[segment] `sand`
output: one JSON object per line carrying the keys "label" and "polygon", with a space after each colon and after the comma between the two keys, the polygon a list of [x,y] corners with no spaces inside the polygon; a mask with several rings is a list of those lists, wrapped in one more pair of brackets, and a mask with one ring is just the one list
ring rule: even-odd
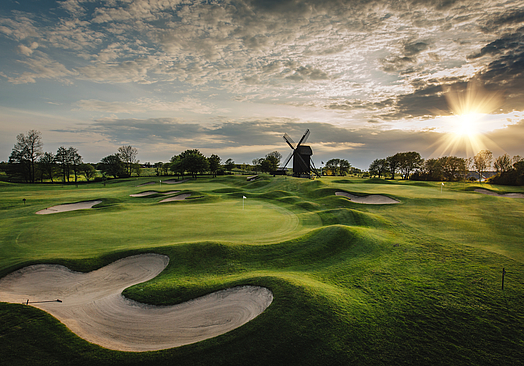
{"label": "sand", "polygon": [[383,195],[375,195],[359,196],[353,195],[349,193],[340,191],[335,193],[335,195],[345,197],[351,200],[351,202],[365,204],[395,204],[400,203],[399,201]]}
{"label": "sand", "polygon": [[[220,291],[174,306],[155,306],[143,304],[124,298],[121,293],[126,287],[150,280],[159,274],[167,265],[169,260],[167,256],[155,254],[143,254],[122,259],[96,271],[85,273],[74,272],[60,265],[33,265],[14,272],[0,280],[0,301],[15,303],[25,303],[29,298],[29,305],[46,311],[54,316],[76,334],[88,341],[109,349],[124,351],[146,351],[166,349],[193,343],[220,335],[239,327],[258,316],[271,304],[273,297],[271,291],[262,287],[248,286],[236,287]],[[61,302],[37,302],[60,299]]]}
{"label": "sand", "polygon": [[490,191],[486,189],[479,188],[474,190],[475,192],[488,195],[500,197],[513,198],[524,198],[524,194],[520,193],[502,193],[502,194]]}
{"label": "sand", "polygon": [[167,198],[160,201],[158,202],[161,203],[168,202],[185,200],[186,199],[190,197],[192,195],[187,193],[188,194],[182,194],[172,197]]}
{"label": "sand", "polygon": [[78,210],[87,209],[91,209],[93,206],[102,202],[101,200],[95,200],[93,201],[87,201],[70,204],[57,205],[57,206],[50,207],[46,209],[36,212],[36,214],[49,214],[63,212]]}
{"label": "sand", "polygon": [[169,195],[178,193],[179,191],[160,192],[155,191],[145,191],[147,192],[143,192],[136,194],[131,194],[130,197],[144,197],[156,194]]}

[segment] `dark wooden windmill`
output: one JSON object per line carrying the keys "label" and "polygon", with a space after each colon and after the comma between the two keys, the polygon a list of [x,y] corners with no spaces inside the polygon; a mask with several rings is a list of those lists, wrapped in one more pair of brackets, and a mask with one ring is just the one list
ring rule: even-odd
{"label": "dark wooden windmill", "polygon": [[288,163],[293,157],[293,176],[300,177],[304,177],[311,178],[311,172],[313,172],[320,177],[313,164],[311,157],[313,154],[311,147],[302,144],[305,144],[310,134],[310,130],[308,128],[297,145],[288,134],[284,134],[283,138],[291,148],[292,150],[288,157],[285,160],[283,165],[279,170],[285,170]]}

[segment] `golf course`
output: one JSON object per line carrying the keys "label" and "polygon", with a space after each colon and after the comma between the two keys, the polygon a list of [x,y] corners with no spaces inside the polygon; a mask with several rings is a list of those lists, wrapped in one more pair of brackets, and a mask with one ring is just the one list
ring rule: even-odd
{"label": "golf course", "polygon": [[189,179],[175,185],[152,182],[152,177],[132,178],[77,184],[21,184],[0,181],[0,365],[523,365],[524,360],[524,188],[475,183],[451,183],[336,177],[309,179],[264,175],[251,182],[243,175]]}

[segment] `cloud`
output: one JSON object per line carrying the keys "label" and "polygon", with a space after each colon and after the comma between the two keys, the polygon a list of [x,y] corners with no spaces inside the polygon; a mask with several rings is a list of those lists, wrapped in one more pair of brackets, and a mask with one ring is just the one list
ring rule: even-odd
{"label": "cloud", "polygon": [[30,46],[20,45],[18,47],[18,51],[23,54],[29,57],[38,46],[38,43],[36,42],[32,42]]}
{"label": "cloud", "polygon": [[[91,111],[96,111],[108,113],[127,113],[125,114],[141,113],[149,111],[164,112],[191,111],[191,113],[207,115],[219,110],[216,105],[209,103],[205,103],[195,98],[185,97],[177,102],[170,102],[149,98],[143,98],[134,101],[116,102],[111,102],[94,99],[86,100],[81,100],[76,103],[76,110]],[[223,112],[225,109],[219,109]]]}

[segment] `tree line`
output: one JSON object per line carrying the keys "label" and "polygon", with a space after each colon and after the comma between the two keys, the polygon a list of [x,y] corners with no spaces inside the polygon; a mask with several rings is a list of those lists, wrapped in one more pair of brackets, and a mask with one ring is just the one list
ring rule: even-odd
{"label": "tree line", "polygon": [[[98,164],[84,163],[82,157],[76,148],[60,146],[56,153],[43,151],[43,145],[41,133],[35,129],[16,136],[17,141],[13,148],[7,164],[3,169],[13,179],[33,183],[47,179],[54,183],[57,178],[64,183],[70,182],[72,175],[76,183],[81,175],[88,181],[95,179],[98,169],[104,177],[122,178],[134,175],[141,176],[141,166],[138,158],[138,149],[131,146],[121,146],[116,153],[103,157]],[[190,149],[172,157],[169,163],[158,162],[154,166],[157,175],[166,175],[170,172],[176,175],[188,174],[196,178],[197,174],[208,172],[214,176],[234,169],[236,165],[232,159],[226,160],[225,164],[221,165],[221,159],[218,155],[214,154],[207,158],[197,149]]]}
{"label": "tree line", "polygon": [[[4,169],[11,178],[33,183],[37,181],[61,179],[64,183],[69,182],[72,175],[76,183],[81,175],[88,181],[95,179],[98,170],[106,177],[121,178],[141,174],[141,166],[138,158],[138,149],[131,146],[121,146],[116,153],[103,157],[98,164],[84,163],[82,157],[76,148],[60,146],[55,153],[43,151],[42,137],[40,131],[33,130],[18,135],[7,165]],[[524,185],[524,159],[518,155],[511,157],[507,154],[497,157],[493,162],[493,153],[488,150],[482,150],[470,158],[462,158],[454,156],[445,156],[437,158],[423,159],[418,152],[400,152],[382,159],[375,159],[369,166],[368,174],[372,177],[395,179],[396,174],[400,175],[401,179],[443,181],[456,181],[470,179],[470,170],[474,169],[480,182],[485,172],[492,167],[496,170],[496,174],[490,178],[490,182],[498,184]],[[229,158],[223,165],[220,157],[216,153],[206,158],[198,149],[189,149],[172,157],[168,163],[159,162],[154,164],[155,171],[158,176],[172,174],[182,177],[187,174],[195,178],[198,174],[209,173],[215,176],[231,172],[237,165]],[[322,171],[322,175],[336,175],[357,174],[362,172],[344,159],[334,158],[327,161]],[[279,167],[282,157],[278,151],[274,151],[261,158],[254,159],[251,169],[255,172],[275,172]]]}
{"label": "tree line", "polygon": [[512,158],[507,154],[497,157],[493,162],[493,155],[491,151],[487,150],[481,150],[475,156],[468,158],[462,158],[454,156],[445,156],[437,158],[423,159],[418,152],[402,152],[380,159],[376,159],[370,164],[368,172],[371,176],[395,178],[395,174],[400,174],[402,179],[437,181],[458,181],[470,178],[469,174],[472,169],[477,175],[479,182],[484,178],[484,174],[492,167],[492,162],[497,174],[490,178],[490,182],[497,184],[524,184],[524,159],[518,155]]}

